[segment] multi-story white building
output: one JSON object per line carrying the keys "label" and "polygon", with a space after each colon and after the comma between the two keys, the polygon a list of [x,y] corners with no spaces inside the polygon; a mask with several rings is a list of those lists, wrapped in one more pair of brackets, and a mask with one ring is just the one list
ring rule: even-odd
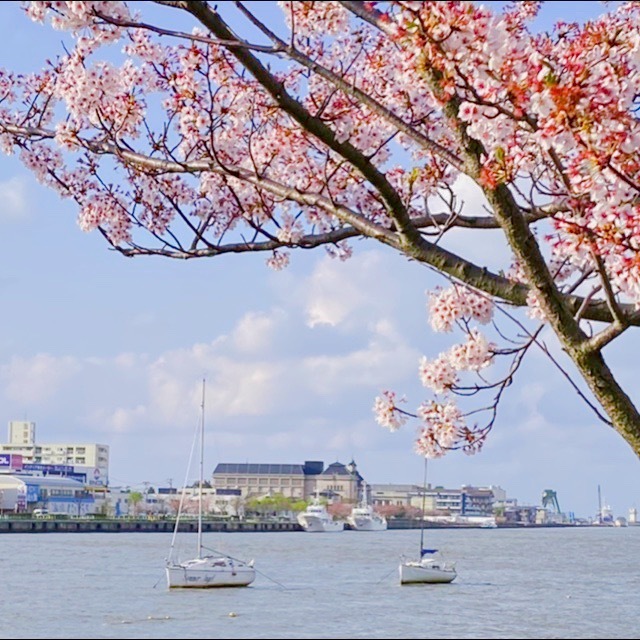
{"label": "multi-story white building", "polygon": [[381,484],[372,484],[371,489],[371,498],[374,506],[386,506],[424,508],[426,513],[437,513],[444,516],[485,516],[493,514],[494,498],[494,490],[502,491],[503,502],[507,494],[499,488],[478,488],[466,485],[459,489],[449,489],[439,486],[434,487],[429,484],[425,493],[419,485]]}
{"label": "multi-story white building", "polygon": [[9,444],[14,445],[29,445],[35,443],[36,431],[36,426],[34,422],[20,421],[10,421],[8,427],[8,434]]}
{"label": "multi-story white building", "polygon": [[34,422],[20,421],[9,421],[8,444],[0,444],[0,471],[7,471],[32,473],[36,475],[48,475],[53,474],[64,475],[85,474],[87,484],[93,484],[107,486],[109,474],[109,446],[102,444],[71,443],[51,444],[37,444],[36,439],[36,426]]}
{"label": "multi-story white building", "polygon": [[[420,508],[422,503],[422,489],[419,485],[411,484],[370,484],[370,499],[373,506],[380,507],[385,506],[401,507],[414,506]],[[427,510],[433,509],[433,505],[430,503],[425,505]]]}

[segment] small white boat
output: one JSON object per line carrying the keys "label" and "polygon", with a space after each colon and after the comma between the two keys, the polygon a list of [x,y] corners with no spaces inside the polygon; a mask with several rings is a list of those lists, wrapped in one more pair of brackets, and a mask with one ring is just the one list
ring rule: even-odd
{"label": "small white boat", "polygon": [[200,444],[200,485],[198,508],[197,557],[186,561],[180,562],[173,560],[172,556],[180,521],[185,494],[183,490],[173,535],[169,556],[166,562],[165,570],[169,588],[202,588],[235,587],[249,586],[255,579],[256,572],[253,565],[253,560],[246,562],[219,553],[203,554],[202,524],[203,506],[203,460],[204,438],[204,413],[205,381],[203,381],[201,412],[201,421],[199,426]]}
{"label": "small white boat", "polygon": [[359,531],[382,531],[388,529],[388,524],[386,518],[375,512],[372,506],[368,503],[367,494],[367,488],[366,483],[363,483],[362,492],[362,500],[357,506],[353,508],[347,520],[352,529]]}
{"label": "small white boat", "polygon": [[344,530],[344,522],[336,520],[328,512],[325,506],[321,504],[317,496],[313,502],[302,512],[298,514],[297,518],[298,522],[306,532],[338,532]]}
{"label": "small white boat", "polygon": [[167,564],[166,571],[169,588],[206,588],[247,586],[255,580],[255,570],[253,566],[253,560],[247,563],[224,556],[210,555],[212,556],[203,556],[180,563]]}
{"label": "small white boat", "polygon": [[454,564],[443,561],[438,555],[437,550],[423,549],[423,555],[421,559],[417,561],[405,561],[400,564],[399,571],[401,584],[410,584],[429,583],[433,584],[442,583],[450,583],[456,578],[457,574]]}
{"label": "small white boat", "polygon": [[437,549],[430,549],[424,548],[424,523],[425,501],[427,485],[427,459],[425,456],[425,463],[422,508],[420,548],[419,560],[408,560],[402,559],[399,568],[400,585],[417,584],[427,584],[450,583],[456,578],[457,574],[455,564],[451,562],[445,562],[441,557]]}

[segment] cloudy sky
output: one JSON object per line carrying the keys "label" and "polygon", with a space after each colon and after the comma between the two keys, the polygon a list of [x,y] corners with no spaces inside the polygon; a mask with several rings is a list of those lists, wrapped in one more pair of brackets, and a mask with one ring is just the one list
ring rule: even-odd
{"label": "cloudy sky", "polygon": [[[0,441],[6,441],[5,425],[11,420],[34,420],[39,443],[76,442],[108,444],[111,456],[112,485],[181,484],[198,412],[201,379],[207,378],[207,466],[211,471],[217,462],[301,463],[306,460],[355,462],[368,483],[421,483],[422,461],[412,450],[413,427],[391,434],[374,423],[373,398],[386,387],[407,395],[413,407],[425,398],[417,378],[418,358],[435,356],[450,341],[431,332],[427,322],[426,291],[441,283],[430,271],[367,242],[357,244],[355,258],[345,263],[329,259],[323,252],[295,255],[290,268],[277,273],[266,268],[263,256],[225,257],[213,260],[176,262],[155,258],[126,259],[108,250],[98,234],[85,234],[77,227],[74,208],[37,184],[15,158],[0,157],[0,291],[3,301],[0,328]],[[616,432],[599,423],[542,354],[533,352],[506,396],[497,423],[480,455],[455,453],[431,463],[430,482],[453,488],[465,485],[499,485],[522,503],[538,504],[544,489],[555,489],[562,509],[585,517],[596,513],[598,485],[617,516],[640,504],[640,462]],[[21,14],[18,1],[0,4],[0,65],[22,71],[39,69],[44,59],[60,52],[60,34],[30,23]],[[634,370],[640,332],[607,354],[633,398],[639,400]],[[460,238],[476,262],[488,265],[496,250],[490,235],[481,244]],[[572,4],[552,3],[565,19],[572,18]],[[592,11],[600,10],[600,3],[588,3]]]}

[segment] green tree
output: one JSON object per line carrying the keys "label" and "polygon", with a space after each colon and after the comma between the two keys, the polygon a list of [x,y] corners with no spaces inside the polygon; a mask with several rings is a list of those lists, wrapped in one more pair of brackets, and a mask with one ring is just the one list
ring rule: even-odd
{"label": "green tree", "polygon": [[129,495],[129,501],[133,508],[134,515],[139,515],[140,511],[140,505],[144,498],[143,494],[138,491],[132,491]]}

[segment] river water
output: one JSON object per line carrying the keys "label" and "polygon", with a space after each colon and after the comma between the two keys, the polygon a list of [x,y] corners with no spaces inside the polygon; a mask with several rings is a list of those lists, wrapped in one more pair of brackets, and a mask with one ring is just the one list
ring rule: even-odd
{"label": "river water", "polygon": [[[401,555],[417,555],[420,535],[418,530],[324,533],[286,532],[212,533],[203,535],[206,546],[242,559],[255,559],[258,576],[251,586],[238,589],[196,590],[167,590],[163,568],[172,538],[168,533],[60,533],[0,535],[0,638],[387,638],[640,638],[640,526],[623,528],[473,529],[426,530],[425,546],[438,547],[447,559],[455,561],[459,575],[452,584],[399,586],[397,568]],[[196,534],[182,534],[179,558],[185,559],[195,554]]]}

